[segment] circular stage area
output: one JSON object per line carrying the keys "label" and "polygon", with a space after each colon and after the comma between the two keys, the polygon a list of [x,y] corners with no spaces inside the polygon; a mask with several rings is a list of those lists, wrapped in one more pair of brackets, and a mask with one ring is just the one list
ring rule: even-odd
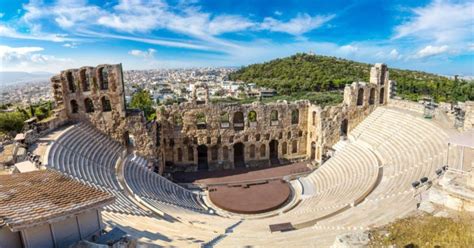
{"label": "circular stage area", "polygon": [[257,182],[245,184],[231,184],[220,186],[212,186],[209,190],[209,196],[211,201],[218,207],[230,212],[242,214],[253,214],[262,213],[277,209],[285,204],[291,195],[291,190],[289,184],[282,180],[275,180],[273,181]]}

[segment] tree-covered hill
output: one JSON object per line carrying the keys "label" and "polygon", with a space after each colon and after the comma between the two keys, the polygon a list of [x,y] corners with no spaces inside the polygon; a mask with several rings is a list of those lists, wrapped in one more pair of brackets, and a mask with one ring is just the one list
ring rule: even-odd
{"label": "tree-covered hill", "polygon": [[[340,58],[300,53],[289,57],[276,59],[262,64],[255,64],[244,67],[233,73],[228,77],[232,80],[241,80],[248,83],[253,82],[260,86],[273,88],[277,90],[279,94],[288,95],[301,92],[316,91],[329,91],[343,89],[346,84],[356,81],[364,81],[368,83],[371,64],[357,62]],[[459,101],[474,100],[474,83],[470,83],[462,80],[455,81],[446,77],[424,72],[390,68],[389,64],[390,79],[397,81],[397,95],[412,100],[417,100],[424,96],[430,96],[434,97],[436,101],[450,101],[455,100]]]}

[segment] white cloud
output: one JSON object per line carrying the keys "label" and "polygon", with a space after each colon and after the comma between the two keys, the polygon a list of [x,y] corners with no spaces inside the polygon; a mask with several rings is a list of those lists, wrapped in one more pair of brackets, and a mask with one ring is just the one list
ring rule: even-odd
{"label": "white cloud", "polygon": [[3,17],[5,14],[1,12],[0,13],[0,18],[4,18]]}
{"label": "white cloud", "polygon": [[319,27],[320,27],[335,17],[334,15],[330,15],[322,16],[324,15],[311,16],[307,14],[298,14],[295,18],[291,19],[287,22],[283,22],[270,17],[265,18],[263,22],[260,26],[261,29],[268,30],[275,32],[282,32],[291,34],[297,36],[301,35]]}
{"label": "white cloud", "polygon": [[71,43],[65,43],[64,42],[63,47],[72,48],[77,48],[78,44],[73,42]]}
{"label": "white cloud", "polygon": [[156,53],[156,50],[151,48],[147,50],[137,50],[135,49],[128,52],[128,54],[138,57],[147,58],[145,59],[153,58],[155,53]]}
{"label": "white cloud", "polygon": [[342,46],[338,49],[345,53],[353,53],[358,51],[359,50],[357,46],[349,45],[346,45]]}
{"label": "white cloud", "polygon": [[406,22],[396,27],[394,37],[395,39],[404,38],[413,38],[433,42],[437,44],[455,43],[464,41],[468,39],[472,39],[472,33],[474,29],[474,16],[473,12],[474,8],[474,1],[469,1],[462,3],[454,3],[444,0],[435,0],[425,7],[412,9],[414,16]]}
{"label": "white cloud", "polygon": [[448,47],[447,45],[439,46],[435,46],[429,45],[420,50],[415,54],[415,58],[423,58],[430,57],[442,54],[448,51]]}
{"label": "white cloud", "polygon": [[280,11],[276,11],[275,10],[274,15],[281,16],[283,13]]}
{"label": "white cloud", "polygon": [[25,71],[29,72],[34,71],[58,71],[58,65],[64,66],[70,63],[71,60],[62,58],[58,58],[54,56],[45,54],[39,53],[45,50],[41,47],[12,47],[8,46],[0,45],[0,65],[1,70],[8,71],[8,70],[17,71]]}
{"label": "white cloud", "polygon": [[78,40],[74,38],[70,38],[64,35],[56,34],[41,33],[35,34],[30,34],[20,33],[13,29],[13,28],[0,24],[0,37],[5,37],[19,39],[35,40],[39,40],[57,42],[61,42]]}

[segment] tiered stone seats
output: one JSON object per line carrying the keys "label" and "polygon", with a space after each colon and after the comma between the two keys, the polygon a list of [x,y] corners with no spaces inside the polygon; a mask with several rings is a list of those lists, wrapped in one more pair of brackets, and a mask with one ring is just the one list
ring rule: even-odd
{"label": "tiered stone seats", "polygon": [[165,212],[174,212],[178,210],[175,206],[187,209],[204,213],[206,210],[201,203],[201,199],[200,195],[194,193],[170,181],[147,168],[147,161],[141,157],[133,155],[129,155],[126,159],[124,166],[124,176],[126,182],[134,193],[149,204]]}
{"label": "tiered stone seats", "polygon": [[91,186],[111,193],[116,196],[116,202],[106,207],[106,210],[122,213],[141,215],[145,215],[149,213],[142,209],[132,202],[123,192],[116,177],[115,169],[115,165],[122,151],[121,145],[101,133],[97,130],[85,124],[78,124],[69,129],[52,144],[48,157],[48,166],[60,171]]}

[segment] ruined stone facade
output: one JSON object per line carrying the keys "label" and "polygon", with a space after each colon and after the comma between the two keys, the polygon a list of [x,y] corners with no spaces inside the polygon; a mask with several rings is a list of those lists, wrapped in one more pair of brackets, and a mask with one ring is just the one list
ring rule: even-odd
{"label": "ruined stone facade", "polygon": [[325,154],[341,139],[345,139],[349,131],[360,122],[378,106],[386,104],[389,96],[388,68],[383,64],[377,64],[371,69],[370,82],[356,82],[346,86],[343,103],[336,106],[321,107],[305,100],[293,102],[280,101],[266,104],[259,101],[249,104],[214,104],[210,102],[207,85],[201,84],[195,85],[192,101],[184,103],[160,107],[157,111],[157,120],[147,124],[142,112],[126,109],[121,65],[103,65],[66,70],[51,79],[54,94],[60,116],[72,121],[87,121],[122,144],[132,146],[135,151],[151,160],[159,161],[159,171],[201,171],[262,166],[309,159],[317,163],[323,162]]}

